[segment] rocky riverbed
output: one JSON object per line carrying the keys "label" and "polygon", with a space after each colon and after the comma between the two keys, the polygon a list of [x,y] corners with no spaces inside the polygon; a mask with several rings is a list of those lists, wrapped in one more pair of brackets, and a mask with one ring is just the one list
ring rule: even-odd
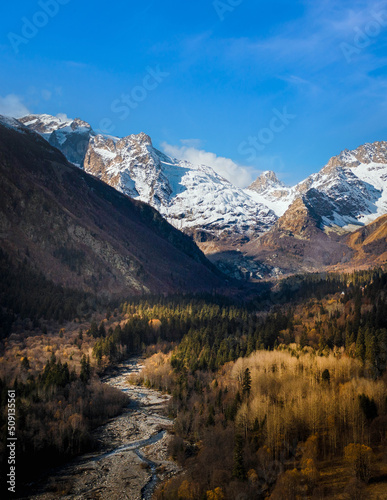
{"label": "rocky riverbed", "polygon": [[29,497],[35,499],[46,500],[60,497],[66,499],[106,499],[113,500],[124,499],[135,500],[150,499],[158,482],[166,479],[179,472],[178,466],[168,458],[167,449],[170,436],[168,432],[172,427],[173,421],[166,417],[166,407],[170,397],[155,390],[128,384],[127,377],[131,374],[137,373],[142,369],[141,358],[134,358],[115,368],[111,374],[102,380],[126,393],[130,398],[130,403],[123,413],[95,431],[100,447],[97,453],[83,455],[65,466],[53,471],[52,475],[40,486],[41,493]]}

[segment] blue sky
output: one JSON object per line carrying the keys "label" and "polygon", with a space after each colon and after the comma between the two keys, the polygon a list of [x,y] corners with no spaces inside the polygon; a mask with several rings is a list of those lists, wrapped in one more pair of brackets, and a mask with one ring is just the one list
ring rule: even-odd
{"label": "blue sky", "polygon": [[176,156],[209,164],[238,184],[244,186],[261,171],[271,169],[287,184],[294,184],[322,167],[331,156],[364,143],[387,139],[387,1],[309,1],[197,0],[193,3],[170,0],[118,1],[114,2],[62,0],[19,1],[0,6],[0,113],[20,115],[25,112],[57,114],[62,113],[88,121],[96,129],[122,136],[143,131],[150,135],[155,146]]}

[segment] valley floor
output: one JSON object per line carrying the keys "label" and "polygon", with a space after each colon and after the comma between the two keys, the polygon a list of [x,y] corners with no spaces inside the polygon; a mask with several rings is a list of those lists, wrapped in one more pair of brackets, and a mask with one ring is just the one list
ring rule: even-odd
{"label": "valley floor", "polygon": [[115,372],[103,381],[129,394],[130,403],[123,413],[95,431],[100,445],[100,452],[85,455],[54,471],[38,485],[34,485],[35,493],[28,497],[38,500],[46,500],[55,498],[76,499],[109,498],[109,500],[128,499],[133,500],[150,498],[158,481],[166,479],[177,473],[179,469],[177,465],[168,459],[167,449],[170,436],[167,431],[171,429],[173,422],[165,416],[165,410],[169,397],[155,390],[129,385],[126,379],[131,374],[139,372],[142,367],[140,358],[134,358],[116,368]]}

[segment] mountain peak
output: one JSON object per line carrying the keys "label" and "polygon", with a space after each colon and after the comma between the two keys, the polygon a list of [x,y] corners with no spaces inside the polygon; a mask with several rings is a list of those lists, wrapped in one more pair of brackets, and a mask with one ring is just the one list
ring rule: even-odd
{"label": "mountain peak", "polygon": [[19,118],[19,121],[29,128],[41,134],[51,134],[53,131],[70,125],[73,120],[62,117],[58,117],[46,114],[32,114]]}
{"label": "mountain peak", "polygon": [[149,135],[148,135],[143,132],[142,132],[138,134],[134,134],[131,136],[135,138],[142,144],[149,144],[151,147],[152,145],[152,141]]}
{"label": "mountain peak", "polygon": [[19,122],[39,134],[53,146],[61,150],[68,160],[77,166],[82,167],[84,156],[86,152],[88,143],[91,136],[95,135],[90,124],[78,118],[73,119],[69,118],[65,115],[54,116],[46,114],[30,114],[19,119]]}
{"label": "mountain peak", "polygon": [[[148,135],[143,132],[137,134],[133,134],[126,136],[121,139],[117,138],[117,145],[119,149],[124,147],[135,150],[137,149],[141,149],[148,146],[153,148],[152,140]],[[101,140],[106,140],[109,139],[105,136],[101,136]]]}
{"label": "mountain peak", "polygon": [[269,189],[275,188],[276,189],[284,187],[284,184],[277,178],[276,174],[272,171],[265,171],[250,185],[248,189],[255,191],[259,193],[263,193]]}
{"label": "mountain peak", "polygon": [[72,288],[85,290],[105,297],[128,296],[133,294],[187,291],[209,291],[224,284],[224,280],[191,240],[168,224],[157,211],[145,204],[130,199],[69,163],[58,149],[53,147],[37,133],[30,131],[16,120],[0,116],[0,175],[3,185],[0,213],[2,235],[0,247],[16,260],[22,260],[26,254],[30,263],[52,281]]}
{"label": "mountain peak", "polygon": [[339,166],[355,167],[361,164],[368,165],[366,164],[374,163],[387,164],[387,141],[377,141],[373,143],[366,143],[353,150],[345,149],[339,154],[331,158],[325,168],[326,170],[330,170]]}
{"label": "mountain peak", "polygon": [[301,236],[304,240],[320,228],[330,231],[348,230],[352,227],[368,223],[387,212],[387,142],[383,141],[365,144],[353,150],[346,149],[334,157],[319,171],[293,187],[286,187],[271,170],[264,171],[246,190],[237,188],[222,178],[210,168],[171,158],[153,147],[151,138],[143,132],[121,138],[95,134],[85,121],[68,119],[66,115],[55,117],[48,115],[30,115],[21,119],[28,127],[38,132],[65,155],[69,160],[123,193],[152,205],[174,226],[191,234],[200,236],[199,242],[206,250],[213,252],[218,248],[214,242],[227,241],[231,246],[255,237],[271,228],[280,217],[284,216],[276,226],[276,231],[270,236],[294,234],[293,239]]}

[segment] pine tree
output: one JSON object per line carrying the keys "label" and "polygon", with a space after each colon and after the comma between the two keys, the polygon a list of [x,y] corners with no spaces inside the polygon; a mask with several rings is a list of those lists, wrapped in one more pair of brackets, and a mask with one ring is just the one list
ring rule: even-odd
{"label": "pine tree", "polygon": [[26,370],[28,370],[30,368],[30,364],[28,359],[25,355],[25,358],[24,356],[21,362],[21,367]]}
{"label": "pine tree", "polygon": [[329,384],[330,382],[330,373],[328,369],[325,369],[322,373],[322,380],[327,383]]}
{"label": "pine tree", "polygon": [[242,481],[246,479],[246,472],[244,464],[243,455],[243,440],[241,435],[236,435],[235,438],[234,450],[234,454],[233,477]]}
{"label": "pine tree", "polygon": [[98,328],[97,323],[93,320],[91,324],[89,332],[92,337],[96,338],[98,335]]}
{"label": "pine tree", "polygon": [[250,396],[251,386],[251,376],[249,368],[246,368],[246,370],[244,372],[242,383],[242,392],[243,396],[247,398]]}
{"label": "pine tree", "polygon": [[83,355],[81,361],[81,367],[80,378],[82,382],[87,383],[87,382],[90,378],[91,372],[89,355],[86,359],[86,357],[87,356]]}
{"label": "pine tree", "polygon": [[99,328],[98,334],[100,338],[106,337],[106,331],[105,327],[104,322],[101,322]]}
{"label": "pine tree", "polygon": [[367,328],[365,334],[365,359],[369,362],[371,366],[374,366],[375,364],[376,349],[375,348],[375,337],[373,333],[369,328]]}
{"label": "pine tree", "polygon": [[364,362],[365,358],[365,345],[363,328],[359,328],[356,343],[355,356],[359,359]]}

